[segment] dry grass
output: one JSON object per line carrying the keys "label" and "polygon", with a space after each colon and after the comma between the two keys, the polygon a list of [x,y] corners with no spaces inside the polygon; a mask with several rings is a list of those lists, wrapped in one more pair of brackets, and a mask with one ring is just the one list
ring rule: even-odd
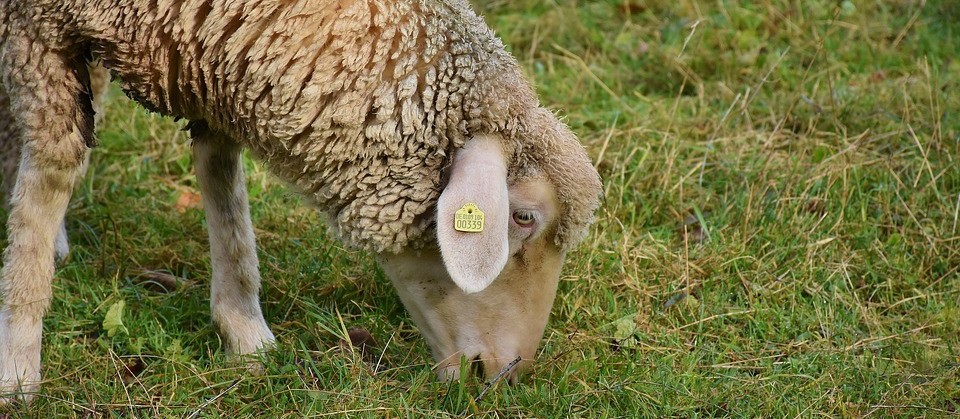
{"label": "dry grass", "polygon": [[[250,180],[266,285],[264,309],[282,344],[266,361],[268,374],[252,377],[227,364],[207,315],[205,279],[210,275],[201,210],[176,211],[179,196],[196,191],[185,137],[172,122],[135,110],[129,102],[114,96],[91,173],[74,202],[69,227],[75,244],[71,262],[59,271],[54,307],[46,323],[44,392],[34,409],[12,415],[145,416],[461,416],[613,417],[712,416],[781,417],[949,416],[960,409],[960,162],[960,101],[956,93],[960,79],[960,6],[946,0],[842,1],[813,0],[707,1],[627,0],[583,2],[477,1],[536,83],[545,103],[564,111],[605,178],[605,206],[592,234],[568,264],[536,369],[523,386],[495,388],[475,402],[484,385],[475,381],[434,383],[427,349],[370,256],[347,250],[327,238],[317,218],[252,162]],[[368,328],[384,347],[373,368],[360,354],[344,353],[337,343],[351,325]],[[168,294],[149,291],[135,279],[141,270],[166,270],[195,283]],[[108,338],[101,324],[108,307],[125,300],[125,332]]]}

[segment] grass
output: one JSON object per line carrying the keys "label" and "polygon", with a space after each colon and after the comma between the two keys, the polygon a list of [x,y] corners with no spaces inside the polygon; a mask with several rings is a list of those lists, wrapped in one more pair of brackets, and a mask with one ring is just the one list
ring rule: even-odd
{"label": "grass", "polygon": [[[496,386],[476,401],[485,384],[474,379],[449,384],[434,381],[428,349],[370,255],[345,249],[330,239],[315,214],[252,161],[248,172],[265,286],[263,307],[281,345],[266,358],[266,374],[253,377],[227,362],[208,315],[206,279],[210,272],[202,210],[176,203],[196,192],[186,136],[173,121],[144,112],[116,92],[110,97],[101,146],[68,214],[73,255],[57,274],[53,307],[45,322],[43,394],[30,409],[11,412],[11,416],[313,416],[758,417],[942,417],[960,413],[960,97],[960,4],[949,0],[765,0],[753,1],[633,0],[597,1],[475,0],[475,4],[516,55],[548,105],[564,112],[604,177],[605,203],[588,239],[568,260],[536,368],[522,386]],[[372,360],[338,345],[348,327],[366,327],[377,339],[383,352]],[[168,293],[152,291],[136,279],[140,269],[169,271],[193,284]],[[122,327],[111,336],[102,325],[108,310],[123,300]]]}

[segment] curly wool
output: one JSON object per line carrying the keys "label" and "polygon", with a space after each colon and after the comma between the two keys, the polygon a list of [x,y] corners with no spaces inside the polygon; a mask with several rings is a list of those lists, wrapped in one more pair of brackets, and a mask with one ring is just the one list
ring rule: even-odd
{"label": "curly wool", "polygon": [[513,179],[523,174],[545,173],[555,185],[563,208],[556,243],[567,249],[581,238],[597,204],[598,180],[595,173],[565,173],[566,159],[587,159],[575,137],[551,113],[541,108],[514,60],[480,18],[461,0],[297,0],[291,1],[133,0],[71,0],[23,7],[46,8],[38,15],[51,22],[48,43],[88,49],[116,74],[126,94],[154,111],[202,122],[242,143],[328,215],[333,228],[345,243],[377,252],[391,252],[432,242],[433,209],[444,185],[444,172],[453,153],[475,134],[498,133],[505,142]]}

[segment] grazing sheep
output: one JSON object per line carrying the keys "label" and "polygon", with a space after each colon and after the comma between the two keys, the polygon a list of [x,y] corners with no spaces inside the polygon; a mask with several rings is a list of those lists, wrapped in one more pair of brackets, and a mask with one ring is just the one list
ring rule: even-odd
{"label": "grazing sheep", "polygon": [[[10,98],[8,106],[24,143],[8,223],[9,244],[4,254],[0,316],[0,398],[28,398],[40,381],[41,320],[51,295],[55,240],[74,184],[94,140],[90,80],[86,64],[94,57],[101,60],[130,97],[153,111],[188,119],[198,179],[208,222],[212,264],[211,313],[232,353],[249,354],[270,346],[274,340],[259,307],[260,278],[240,156],[244,146],[328,216],[331,230],[347,244],[374,252],[432,349],[441,378],[455,378],[460,357],[480,358],[487,373],[496,373],[520,356],[526,365],[533,357],[547,320],[565,255],[584,235],[599,201],[599,177],[574,135],[551,112],[541,107],[514,59],[464,0],[7,0],[0,4],[0,71]],[[456,231],[454,215],[470,202],[486,214],[481,232]]]}

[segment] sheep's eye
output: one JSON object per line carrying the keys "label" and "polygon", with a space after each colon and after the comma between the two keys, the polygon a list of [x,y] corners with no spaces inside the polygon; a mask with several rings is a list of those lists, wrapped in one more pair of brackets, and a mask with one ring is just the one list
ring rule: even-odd
{"label": "sheep's eye", "polygon": [[524,226],[528,226],[534,223],[535,219],[533,212],[526,210],[518,210],[513,213],[513,220],[519,225]]}

